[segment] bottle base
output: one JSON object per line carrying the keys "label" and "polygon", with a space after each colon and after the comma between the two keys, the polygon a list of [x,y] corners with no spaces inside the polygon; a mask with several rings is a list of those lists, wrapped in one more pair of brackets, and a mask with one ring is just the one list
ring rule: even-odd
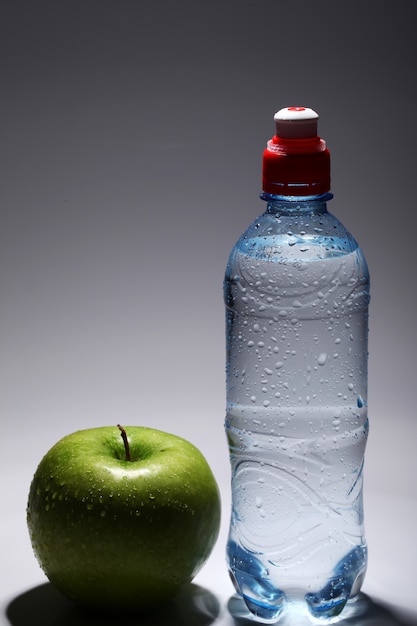
{"label": "bottle base", "polygon": [[267,612],[263,612],[263,615],[253,613],[248,607],[247,602],[243,597],[236,593],[228,601],[228,610],[230,614],[236,622],[248,626],[256,624],[277,624],[280,626],[303,626],[335,624],[345,620],[358,617],[362,615],[366,607],[366,596],[362,593],[348,600],[341,611],[336,615],[330,616],[325,614],[319,615],[314,615],[309,611],[305,602],[301,602],[292,601],[286,604],[284,612],[284,606],[282,606],[278,614],[273,616],[272,613],[268,616]]}
{"label": "bottle base", "polygon": [[325,585],[315,592],[306,592],[305,588],[288,586],[284,590],[272,582],[262,565],[261,561],[252,554],[244,550],[234,542],[230,542],[228,547],[230,563],[234,566],[228,570],[238,596],[228,604],[230,612],[250,621],[273,624],[279,621],[283,615],[288,613],[299,616],[304,615],[310,618],[310,623],[330,624],[338,621],[341,613],[346,614],[345,607],[348,602],[354,602],[361,588],[365,576],[367,561],[367,545],[356,546],[339,561]]}

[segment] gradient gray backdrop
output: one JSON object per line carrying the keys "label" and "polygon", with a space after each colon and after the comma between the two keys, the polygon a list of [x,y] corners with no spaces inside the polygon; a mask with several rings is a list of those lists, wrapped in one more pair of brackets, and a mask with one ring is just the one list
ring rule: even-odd
{"label": "gradient gray backdrop", "polygon": [[[370,434],[366,470],[366,490],[416,499],[416,290],[414,237],[416,230],[416,57],[414,7],[412,2],[229,0],[206,2],[187,0],[2,0],[0,10],[1,241],[0,246],[0,406],[2,431],[1,478],[9,498],[24,510],[27,485],[41,456],[59,437],[79,428],[116,423],[149,425],[175,432],[198,444],[209,460],[221,485],[228,518],[228,461],[224,435],[224,321],[221,281],[229,251],[244,228],[265,208],[259,199],[262,150],[274,131],[273,114],[287,105],[307,105],[320,112],[319,134],[327,140],[332,157],[332,189],[336,197],[328,206],[356,236],[368,259],[372,281],[369,381]],[[22,550],[30,550],[22,522]],[[17,486],[11,496],[10,473]]]}

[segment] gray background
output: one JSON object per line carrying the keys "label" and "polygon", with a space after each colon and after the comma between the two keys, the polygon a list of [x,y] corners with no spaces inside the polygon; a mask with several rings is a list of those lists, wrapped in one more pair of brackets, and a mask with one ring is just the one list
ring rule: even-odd
{"label": "gray background", "polygon": [[[372,279],[369,388],[371,430],[366,467],[366,492],[417,499],[415,449],[417,431],[414,400],[417,345],[415,329],[415,234],[416,54],[413,2],[234,0],[213,1],[67,0],[41,1],[3,0],[0,7],[0,147],[1,169],[0,204],[0,409],[3,445],[1,478],[11,507],[23,514],[29,480],[41,456],[60,437],[79,428],[116,423],[152,425],[184,436],[203,449],[223,489],[225,528],[228,515],[228,461],[224,435],[224,321],[221,283],[228,254],[239,234],[265,207],[259,198],[262,150],[274,131],[273,115],[281,106],[308,105],[320,113],[319,131],[332,153],[332,190],[336,196],[328,206],[356,236],[367,257]],[[30,551],[22,522],[22,550]]]}

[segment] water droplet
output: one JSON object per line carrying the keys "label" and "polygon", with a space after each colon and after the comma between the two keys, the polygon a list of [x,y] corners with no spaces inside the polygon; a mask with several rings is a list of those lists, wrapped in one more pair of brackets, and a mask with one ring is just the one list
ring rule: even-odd
{"label": "water droplet", "polygon": [[362,408],[364,406],[364,402],[362,396],[359,394],[357,398],[357,404],[358,408]]}
{"label": "water droplet", "polygon": [[267,368],[265,368],[264,371],[267,375],[272,375],[273,371],[271,369]]}
{"label": "water droplet", "polygon": [[262,498],[258,497],[256,497],[256,506],[257,508],[261,508],[263,503],[262,500]]}
{"label": "water droplet", "polygon": [[275,366],[276,369],[281,369],[283,367],[284,363],[281,361],[280,361],[276,363]]}
{"label": "water droplet", "polygon": [[327,354],[325,353],[321,353],[318,358],[317,361],[318,365],[322,366],[326,363],[327,359]]}
{"label": "water droplet", "polygon": [[254,341],[251,340],[247,342],[247,346],[249,347],[253,347],[254,345]]}
{"label": "water droplet", "polygon": [[254,324],[253,327],[254,332],[259,332],[260,328],[260,325],[258,324]]}

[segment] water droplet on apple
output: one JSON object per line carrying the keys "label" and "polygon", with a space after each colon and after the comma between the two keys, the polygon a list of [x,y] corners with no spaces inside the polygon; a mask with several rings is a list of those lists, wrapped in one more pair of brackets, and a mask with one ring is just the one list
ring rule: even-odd
{"label": "water droplet on apple", "polygon": [[149,494],[149,498],[150,500],[154,500],[155,498],[156,497],[152,494]]}

